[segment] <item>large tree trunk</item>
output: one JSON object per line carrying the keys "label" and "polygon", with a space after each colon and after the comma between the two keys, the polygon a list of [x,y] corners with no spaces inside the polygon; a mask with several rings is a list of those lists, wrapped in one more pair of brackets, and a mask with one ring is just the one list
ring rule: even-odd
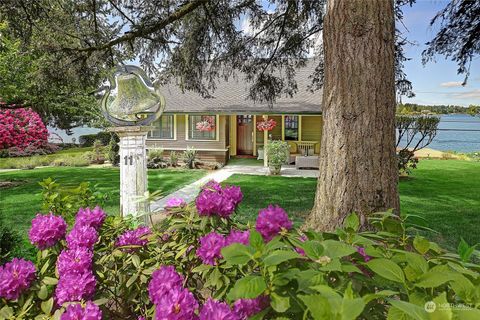
{"label": "large tree trunk", "polygon": [[368,214],[392,208],[398,212],[399,208],[399,200],[397,188],[398,177],[395,150],[395,131],[394,127],[395,111],[394,56],[394,17],[392,0],[329,0],[324,25],[325,82],[323,96],[323,116],[324,122],[320,160],[320,173],[314,207],[307,221],[307,226],[319,230],[331,230],[340,225],[349,213],[354,212],[361,214],[363,224]]}

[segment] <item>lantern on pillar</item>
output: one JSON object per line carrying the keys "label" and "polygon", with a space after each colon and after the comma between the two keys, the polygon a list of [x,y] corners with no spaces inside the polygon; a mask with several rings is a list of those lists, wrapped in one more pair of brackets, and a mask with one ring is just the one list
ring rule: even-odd
{"label": "lantern on pillar", "polygon": [[148,202],[139,200],[144,196],[148,189],[148,185],[146,169],[146,139],[148,131],[152,129],[149,125],[160,117],[165,107],[165,101],[158,88],[150,80],[143,70],[136,66],[118,66],[111,74],[106,83],[102,88],[103,94],[101,102],[101,109],[106,119],[115,126],[108,129],[109,131],[117,133],[120,139],[120,212],[122,216],[130,215],[139,216],[150,212]]}

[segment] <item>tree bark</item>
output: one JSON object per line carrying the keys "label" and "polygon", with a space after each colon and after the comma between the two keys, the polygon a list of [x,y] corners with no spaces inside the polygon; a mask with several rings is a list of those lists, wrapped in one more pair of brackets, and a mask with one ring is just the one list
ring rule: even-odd
{"label": "tree bark", "polygon": [[371,213],[390,209],[399,210],[399,200],[397,187],[398,177],[395,148],[395,126],[394,33],[394,23],[393,0],[329,0],[324,25],[325,78],[322,109],[324,122],[320,158],[320,171],[314,208],[307,220],[306,226],[319,230],[332,230],[341,225],[346,216],[353,211],[360,214],[362,225],[366,226],[366,216]]}

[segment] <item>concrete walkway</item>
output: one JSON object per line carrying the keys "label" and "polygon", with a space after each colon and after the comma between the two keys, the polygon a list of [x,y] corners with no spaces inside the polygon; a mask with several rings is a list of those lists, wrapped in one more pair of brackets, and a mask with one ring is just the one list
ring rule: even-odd
{"label": "concrete walkway", "polygon": [[[218,182],[222,182],[234,174],[264,175],[268,175],[268,168],[261,166],[231,165],[227,165],[221,169],[213,172],[198,180],[152,203],[151,204],[151,211],[155,212],[163,210],[169,198],[178,197],[183,199],[187,202],[190,202],[194,200],[200,191],[201,186],[210,180],[214,180]],[[286,177],[309,177],[314,178],[318,177],[318,170],[299,170],[292,166],[283,166],[281,172],[281,176]]]}

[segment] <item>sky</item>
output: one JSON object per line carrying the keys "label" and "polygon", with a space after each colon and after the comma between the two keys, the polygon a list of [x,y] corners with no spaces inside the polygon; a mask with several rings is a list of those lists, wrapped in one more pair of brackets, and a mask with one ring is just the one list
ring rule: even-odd
{"label": "sky", "polygon": [[443,0],[418,0],[412,7],[404,6],[404,24],[407,29],[400,25],[398,26],[404,33],[408,40],[416,44],[406,46],[405,54],[412,60],[405,62],[405,71],[409,80],[412,82],[414,91],[416,96],[412,98],[402,97],[402,103],[414,103],[426,105],[437,104],[450,104],[466,106],[473,104],[480,105],[480,56],[475,57],[471,65],[471,72],[466,86],[462,88],[461,84],[464,79],[464,75],[458,75],[456,63],[446,59],[442,56],[436,56],[436,62],[429,62],[425,65],[422,64],[421,57],[422,52],[426,47],[425,43],[432,39],[435,35],[439,28],[438,25],[430,26],[430,22],[437,12],[444,8],[449,1]]}

